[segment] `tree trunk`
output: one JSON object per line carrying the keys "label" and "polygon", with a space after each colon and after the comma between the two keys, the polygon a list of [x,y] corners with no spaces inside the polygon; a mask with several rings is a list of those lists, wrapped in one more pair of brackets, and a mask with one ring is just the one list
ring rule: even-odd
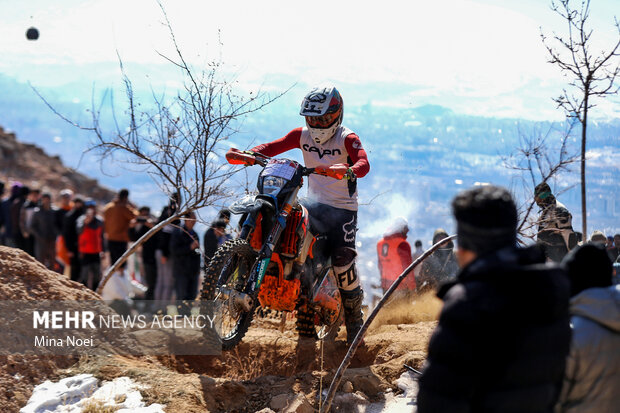
{"label": "tree trunk", "polygon": [[584,94],[584,107],[582,121],[581,152],[581,162],[580,160],[581,168],[581,198],[582,220],[582,240],[586,241],[588,237],[587,228],[587,218],[586,195],[586,133],[587,125],[588,103],[589,92],[587,88]]}
{"label": "tree trunk", "polygon": [[119,259],[108,268],[102,278],[96,291],[99,294],[101,294],[105,285],[111,277],[126,260],[131,255],[144,243],[164,227],[178,218],[183,214],[177,213],[154,226],[131,246]]}

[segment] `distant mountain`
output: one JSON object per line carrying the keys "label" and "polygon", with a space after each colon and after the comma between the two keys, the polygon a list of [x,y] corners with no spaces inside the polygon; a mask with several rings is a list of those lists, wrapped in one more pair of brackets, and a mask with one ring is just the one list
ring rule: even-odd
{"label": "distant mountain", "polygon": [[[360,271],[366,280],[377,279],[375,244],[391,221],[398,216],[407,217],[410,227],[409,240],[421,239],[427,246],[435,229],[441,227],[452,233],[454,229],[449,204],[456,192],[477,184],[491,183],[511,187],[520,205],[531,199],[531,188],[523,190],[523,180],[530,181],[527,173],[506,168],[501,159],[518,150],[522,138],[548,133],[547,141],[552,149],[559,140],[564,125],[548,122],[537,122],[512,118],[493,118],[459,114],[448,108],[436,105],[398,107],[363,97],[384,96],[380,93],[367,93],[384,89],[395,93],[388,84],[365,86],[345,97],[345,125],[357,132],[370,158],[371,172],[358,182],[360,198],[358,243]],[[71,126],[49,110],[28,85],[0,77],[0,124],[17,132],[23,141],[35,143],[50,153],[61,156],[65,164],[98,179],[105,185],[116,188],[127,186],[136,201],[159,208],[167,201],[144,173],[126,170],[122,164],[109,160],[101,164],[91,156],[83,154],[91,137],[88,133]],[[588,227],[590,232],[598,228],[607,234],[620,233],[620,119],[603,122],[592,122],[589,126],[587,175],[588,193]],[[290,129],[303,125],[303,119],[298,114],[298,102],[289,94],[236,125],[238,131],[230,136],[229,143],[237,148],[245,148],[284,136]],[[86,88],[41,88],[41,92],[58,111],[73,119],[88,123],[90,99]],[[578,164],[573,169],[560,175],[553,183],[553,189],[572,213],[574,228],[580,229],[581,219]],[[253,181],[257,168],[248,168],[249,175],[230,180],[231,191],[239,191],[242,183]],[[577,153],[579,132],[576,128],[567,151]],[[301,151],[292,151],[285,156],[301,160]],[[148,92],[137,93],[136,98],[148,98]],[[208,211],[204,216],[211,217],[216,212]],[[122,92],[117,97],[122,102]]]}

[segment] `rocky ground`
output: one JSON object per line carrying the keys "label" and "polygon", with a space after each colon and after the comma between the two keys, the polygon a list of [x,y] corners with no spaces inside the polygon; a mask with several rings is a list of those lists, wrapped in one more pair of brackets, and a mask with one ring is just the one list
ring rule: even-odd
{"label": "rocky ground", "polygon": [[[140,391],[147,404],[160,403],[168,412],[255,412],[264,409],[279,411],[309,412],[318,407],[319,395],[325,393],[337,368],[346,352],[343,330],[335,342],[298,343],[293,320],[276,318],[255,319],[243,342],[236,348],[219,356],[161,356],[137,357],[121,356],[43,357],[3,356],[0,362],[0,410],[16,411],[25,405],[36,384],[87,372],[104,381],[127,376],[145,387]],[[440,307],[439,301],[430,295],[416,300],[406,299],[394,301],[380,313],[365,337],[365,346],[359,349],[346,373],[332,411],[357,411],[355,406],[381,403],[399,392],[396,381],[405,370],[404,364],[417,368],[421,368],[429,338],[436,324],[435,319]],[[21,251],[0,247],[0,299],[92,299],[95,295],[80,285],[47,270]]]}
{"label": "rocky ground", "polygon": [[61,189],[68,188],[85,197],[91,197],[100,202],[107,202],[115,196],[113,191],[100,185],[97,180],[90,178],[85,175],[65,166],[58,156],[50,156],[38,146],[21,142],[16,138],[15,134],[6,132],[0,126],[0,181],[4,181],[6,194],[10,191],[10,185],[12,181],[18,181],[27,186],[40,189],[44,192],[50,192],[54,197]]}

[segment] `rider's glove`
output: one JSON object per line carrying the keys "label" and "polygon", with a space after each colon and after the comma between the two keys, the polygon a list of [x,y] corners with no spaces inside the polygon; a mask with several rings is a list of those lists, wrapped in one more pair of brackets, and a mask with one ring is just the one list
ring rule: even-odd
{"label": "rider's glove", "polygon": [[348,168],[346,173],[345,178],[353,182],[354,181],[356,180],[356,176],[352,168]]}

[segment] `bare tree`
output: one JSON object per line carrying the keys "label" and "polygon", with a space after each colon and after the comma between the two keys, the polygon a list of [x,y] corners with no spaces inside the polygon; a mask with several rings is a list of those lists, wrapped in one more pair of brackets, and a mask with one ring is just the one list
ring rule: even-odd
{"label": "bare tree", "polygon": [[[215,203],[226,195],[226,180],[235,172],[223,159],[224,141],[236,131],[240,121],[244,116],[257,111],[282,95],[270,97],[259,91],[255,93],[249,92],[246,98],[235,91],[235,82],[223,77],[221,59],[211,61],[203,70],[195,70],[184,57],[164,8],[159,4],[176,54],[172,57],[160,55],[178,69],[183,79],[183,87],[170,98],[152,92],[152,99],[146,107],[137,99],[134,87],[119,56],[120,68],[125,89],[126,103],[122,122],[117,114],[112,93],[106,94],[98,105],[92,104],[90,125],[84,126],[71,121],[60,114],[46,102],[51,109],[64,119],[79,127],[94,132],[94,142],[89,149],[105,160],[115,159],[132,165],[140,171],[149,175],[163,192],[178,199],[177,207],[173,214],[152,228],[126,251],[104,274],[97,290],[101,292],[109,278],[137,248],[164,227],[189,212]],[[115,126],[111,132],[105,131],[103,118],[107,114]],[[103,112],[106,102],[110,103],[110,112]]]}
{"label": "bare tree", "polygon": [[531,216],[535,203],[533,192],[537,184],[557,179],[563,172],[567,172],[572,164],[578,160],[579,155],[568,149],[575,121],[569,121],[565,125],[565,130],[558,130],[555,124],[545,127],[536,127],[530,131],[524,131],[519,128],[518,134],[519,138],[519,146],[509,155],[501,158],[506,168],[522,172],[514,184],[519,185],[527,196],[525,201],[519,206],[520,220],[517,231],[521,239],[534,239],[538,232],[538,224],[537,217]]}
{"label": "bare tree", "polygon": [[618,39],[608,52],[602,51],[596,53],[592,51],[592,42],[591,37],[594,31],[588,25],[588,20],[590,13],[590,0],[582,0],[577,6],[573,6],[571,0],[551,1],[551,9],[565,20],[567,25],[567,33],[563,35],[554,34],[550,39],[541,31],[541,38],[550,56],[549,62],[556,65],[567,75],[572,79],[569,84],[575,92],[570,92],[565,89],[562,95],[553,100],[564,110],[569,118],[577,119],[581,125],[581,153],[580,157],[581,177],[582,231],[584,237],[587,237],[586,178],[586,148],[588,111],[595,106],[593,102],[594,98],[601,98],[618,92],[618,88],[614,86],[616,79],[620,73],[620,62],[618,58],[620,54],[620,24],[614,16],[614,24],[618,34]]}

